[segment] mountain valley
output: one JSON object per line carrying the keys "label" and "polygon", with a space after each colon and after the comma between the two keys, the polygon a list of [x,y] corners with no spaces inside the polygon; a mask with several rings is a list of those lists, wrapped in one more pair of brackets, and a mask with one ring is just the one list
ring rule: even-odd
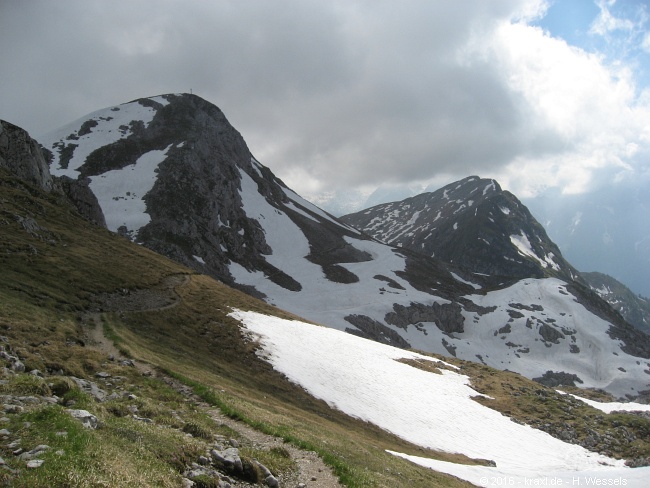
{"label": "mountain valley", "polygon": [[[464,486],[491,477],[535,478],[624,477],[628,486],[641,486],[648,475],[650,455],[650,419],[620,410],[650,410],[640,403],[622,403],[615,414],[604,413],[610,400],[647,401],[650,379],[650,338],[630,325],[589,286],[590,281],[575,270],[515,196],[501,190],[497,182],[472,176],[438,191],[337,219],[297,195],[252,156],[244,141],[218,108],[195,95],[177,94],[147,98],[97,111],[41,138],[43,155],[29,137],[4,123],[0,138],[0,170],[2,190],[2,306],[0,317],[6,364],[2,386],[5,403],[21,407],[8,411],[7,447],[3,448],[5,479],[17,486],[127,486],[129,477],[147,486],[242,486],[255,482],[275,486],[264,470],[282,486],[324,486],[326,476],[300,470],[308,451],[316,454],[343,486]],[[214,410],[273,436],[281,444],[256,445],[233,424],[210,413]],[[72,407],[90,411],[99,421],[99,428],[78,431],[65,413]],[[40,466],[28,469],[15,447],[50,445]],[[218,460],[229,437],[241,446],[242,470]],[[104,399],[69,382],[73,377],[110,391]],[[97,445],[105,462],[77,447],[74,442]],[[596,398],[591,404],[553,389]],[[120,357],[97,346],[113,341]],[[51,425],[65,425],[67,435],[55,436]],[[111,466],[123,464],[124,468],[111,478]],[[502,440],[494,439],[496,431],[509,433]]]}

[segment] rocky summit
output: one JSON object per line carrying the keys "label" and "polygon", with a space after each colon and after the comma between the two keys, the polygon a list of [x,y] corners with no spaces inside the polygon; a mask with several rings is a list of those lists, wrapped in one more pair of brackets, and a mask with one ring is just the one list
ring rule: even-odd
{"label": "rocky summit", "polygon": [[605,389],[619,397],[637,397],[650,388],[650,341],[590,290],[515,196],[501,190],[496,181],[470,177],[431,194],[361,212],[363,220],[337,219],[297,195],[254,157],[241,136],[216,106],[192,94],[172,94],[145,98],[94,112],[43,137],[39,142],[51,153],[50,170],[53,175],[87,183],[103,212],[108,228],[134,241],[290,312],[321,324],[395,346],[451,355],[546,380]]}
{"label": "rocky summit", "polygon": [[557,246],[550,240],[542,226],[537,222],[526,207],[511,193],[503,190],[495,180],[472,176],[446,186],[434,192],[425,193],[401,201],[379,205],[356,213],[343,216],[341,220],[388,244],[410,249],[470,269],[474,272],[488,275],[521,278],[540,278],[552,276],[571,281],[578,277],[578,273],[562,256]]}

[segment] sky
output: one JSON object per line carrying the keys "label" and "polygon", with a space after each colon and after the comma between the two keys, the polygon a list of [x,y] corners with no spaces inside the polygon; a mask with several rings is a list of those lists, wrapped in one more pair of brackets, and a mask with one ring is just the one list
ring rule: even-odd
{"label": "sky", "polygon": [[643,0],[437,0],[228,0],[198,1],[0,0],[0,117],[24,128],[35,138],[95,110],[146,96],[190,91],[219,106],[244,137],[254,156],[296,191],[306,197],[329,191],[359,189],[368,192],[380,185],[440,185],[472,174],[493,178],[520,197],[530,197],[551,189],[568,195],[589,192],[614,181],[650,179],[650,9]]}

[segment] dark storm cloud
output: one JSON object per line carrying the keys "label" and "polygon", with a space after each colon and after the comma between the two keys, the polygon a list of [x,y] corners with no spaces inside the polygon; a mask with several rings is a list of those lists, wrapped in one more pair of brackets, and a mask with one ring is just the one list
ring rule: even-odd
{"label": "dark storm cloud", "polygon": [[142,97],[172,92],[193,92],[218,105],[244,137],[255,156],[300,191],[300,174],[325,187],[424,180],[440,173],[463,175],[496,173],[517,158],[540,156],[566,149],[567,141],[551,124],[534,121],[538,116],[521,90],[513,90],[503,69],[486,47],[498,23],[509,20],[526,2],[517,0],[492,2],[482,0],[450,1],[329,1],[309,0],[255,1],[64,1],[7,1],[0,6],[0,84],[0,116],[38,135],[100,108]]}

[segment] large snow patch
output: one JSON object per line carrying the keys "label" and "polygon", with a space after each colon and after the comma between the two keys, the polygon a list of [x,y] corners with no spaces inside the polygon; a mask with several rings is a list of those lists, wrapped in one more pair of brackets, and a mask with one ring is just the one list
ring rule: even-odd
{"label": "large snow patch", "polygon": [[576,478],[595,476],[601,479],[623,478],[628,486],[646,486],[641,482],[650,478],[650,468],[627,469],[624,463],[558,440],[541,431],[515,423],[508,418],[472,400],[478,393],[470,387],[468,377],[453,371],[443,369],[441,375],[423,371],[397,361],[401,358],[432,360],[425,356],[366,340],[332,329],[250,312],[236,311],[229,314],[240,321],[262,346],[261,355],[279,371],[314,395],[347,414],[372,423],[409,441],[427,448],[464,454],[470,457],[495,460],[497,467],[477,467],[410,457],[413,461],[462,478],[474,483],[486,485],[495,477],[508,476],[517,484],[533,480],[548,481],[552,476],[565,481],[567,485]]}

